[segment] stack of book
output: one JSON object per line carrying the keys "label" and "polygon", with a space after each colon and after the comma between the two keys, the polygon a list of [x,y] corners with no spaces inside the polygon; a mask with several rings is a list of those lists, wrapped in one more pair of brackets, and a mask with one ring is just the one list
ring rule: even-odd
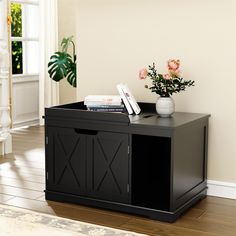
{"label": "stack of book", "polygon": [[139,106],[131,92],[126,84],[121,83],[117,85],[117,89],[120,95],[121,96],[115,95],[89,95],[85,97],[84,101],[84,105],[86,105],[88,110],[90,111],[107,112],[123,112],[127,111],[129,115],[130,114],[134,114],[138,115],[141,111],[140,107]]}
{"label": "stack of book", "polygon": [[86,105],[88,110],[90,111],[105,112],[123,112],[125,111],[125,107],[123,103],[122,102],[121,97],[117,95],[89,95],[85,97],[84,101],[84,105]]}

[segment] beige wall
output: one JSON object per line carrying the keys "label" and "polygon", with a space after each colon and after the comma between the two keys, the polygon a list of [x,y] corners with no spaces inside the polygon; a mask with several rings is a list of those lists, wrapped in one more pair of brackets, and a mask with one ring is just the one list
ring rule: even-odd
{"label": "beige wall", "polygon": [[[59,25],[58,29],[59,43],[59,48],[61,42],[64,37],[68,37],[74,35],[74,40],[76,43],[76,23],[75,25],[76,19],[76,11],[75,6],[76,0],[58,0],[58,11]],[[71,102],[75,102],[76,100],[76,88],[74,88],[68,83],[66,79],[63,79],[59,84],[59,100],[60,104],[70,103]]]}
{"label": "beige wall", "polygon": [[236,0],[180,0],[176,1],[168,0],[79,0],[75,2],[77,9],[77,19],[75,23],[77,29],[79,62],[78,66],[79,70],[78,97],[82,100],[87,94],[117,94],[116,84],[120,82],[126,82],[138,101],[156,102],[157,96],[144,88],[144,81],[139,81],[137,75],[139,69],[155,61],[162,74],[165,70],[166,60],[170,58],[180,58],[182,65],[182,70],[184,78],[197,81],[195,86],[180,94],[174,95],[177,111],[181,111],[205,113],[210,113],[209,148],[208,179],[221,181],[236,182],[236,151],[235,144],[236,125],[235,121],[236,113],[236,76],[235,72],[236,64],[236,32],[235,28],[236,18]]}

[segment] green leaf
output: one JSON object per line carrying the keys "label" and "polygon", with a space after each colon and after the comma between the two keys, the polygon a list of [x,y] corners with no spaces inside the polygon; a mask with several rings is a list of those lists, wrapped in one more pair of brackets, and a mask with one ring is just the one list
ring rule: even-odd
{"label": "green leaf", "polygon": [[76,87],[77,86],[76,81],[76,63],[72,62],[70,62],[68,66],[68,70],[66,71],[68,71],[67,80],[73,87]]}
{"label": "green leaf", "polygon": [[[48,71],[50,78],[54,80],[55,81],[59,81],[67,77],[67,81],[74,87],[76,87],[76,60],[75,49],[75,45],[73,41],[73,36],[70,37],[64,38],[63,39],[61,43],[62,51],[62,52],[59,51],[54,53],[50,58],[50,60],[48,64]],[[70,43],[72,44],[73,48],[73,59],[71,55],[67,53]]]}
{"label": "green leaf", "polygon": [[48,71],[50,78],[54,80],[55,81],[59,81],[65,77],[67,76],[67,70],[68,64],[69,64],[71,60],[71,56],[69,54],[62,52],[56,52],[52,57],[51,55],[51,60],[48,64]]}
{"label": "green leaf", "polygon": [[67,38],[63,38],[61,45],[62,47],[62,52],[63,52],[67,53],[68,49],[70,43],[72,43],[72,40],[73,36]]}

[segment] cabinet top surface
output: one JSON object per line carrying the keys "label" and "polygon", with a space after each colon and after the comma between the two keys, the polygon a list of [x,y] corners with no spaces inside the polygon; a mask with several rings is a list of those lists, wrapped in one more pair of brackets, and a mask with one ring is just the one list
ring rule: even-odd
{"label": "cabinet top surface", "polygon": [[209,115],[205,114],[194,113],[176,112],[170,117],[166,118],[162,118],[157,115],[158,114],[152,113],[141,113],[140,115],[136,116],[129,116],[130,120],[130,125],[133,126],[137,125],[142,126],[146,126],[151,127],[151,126],[155,127],[172,128],[178,127],[197,120],[200,119],[209,117]]}
{"label": "cabinet top surface", "polygon": [[77,103],[67,104],[49,108],[47,108],[45,113],[46,119],[50,117],[55,118],[60,117],[66,119],[80,119],[85,120],[89,122],[89,120],[94,121],[100,121],[112,123],[118,122],[119,123],[123,123],[132,126],[144,126],[148,127],[173,128],[181,126],[195,121],[200,119],[207,118],[211,115],[207,114],[193,113],[175,112],[171,117],[167,118],[163,118],[159,117],[155,111],[155,104],[147,103],[139,103],[142,112],[138,115],[129,115],[125,113],[119,113],[97,112],[93,112],[87,111],[85,106],[84,106],[82,101]]}

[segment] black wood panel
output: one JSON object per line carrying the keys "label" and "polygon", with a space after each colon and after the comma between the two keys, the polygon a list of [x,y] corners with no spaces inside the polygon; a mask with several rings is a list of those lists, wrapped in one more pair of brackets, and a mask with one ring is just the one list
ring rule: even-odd
{"label": "black wood panel", "polygon": [[79,134],[74,131],[74,129],[62,128],[47,127],[46,133],[50,134],[47,136],[48,144],[46,144],[47,160],[47,166],[46,170],[48,174],[47,184],[49,188],[53,190],[65,192],[69,192],[73,194],[77,194],[84,195],[86,188],[86,146],[85,144],[86,140],[84,135]]}
{"label": "black wood panel", "polygon": [[[206,134],[206,122],[202,120],[201,122],[196,122],[190,125],[186,125],[176,130],[173,139],[173,144],[172,148],[174,153],[172,162],[173,170],[172,175],[173,187],[173,191],[172,206],[173,210],[177,208],[182,204],[190,199],[197,192],[192,190],[194,189],[200,191],[202,190],[203,185],[206,185],[205,181],[206,179],[206,171],[205,167],[206,163],[206,154],[205,150]],[[201,188],[197,187],[201,185]]]}
{"label": "black wood panel", "polygon": [[129,135],[125,134],[106,132],[99,132],[98,135],[91,137],[89,141],[92,148],[88,150],[90,154],[88,158],[91,167],[88,174],[89,178],[91,178],[91,186],[89,195],[92,197],[97,198],[114,201],[127,203],[129,200],[128,184],[129,176],[129,169],[128,146],[128,136]]}

